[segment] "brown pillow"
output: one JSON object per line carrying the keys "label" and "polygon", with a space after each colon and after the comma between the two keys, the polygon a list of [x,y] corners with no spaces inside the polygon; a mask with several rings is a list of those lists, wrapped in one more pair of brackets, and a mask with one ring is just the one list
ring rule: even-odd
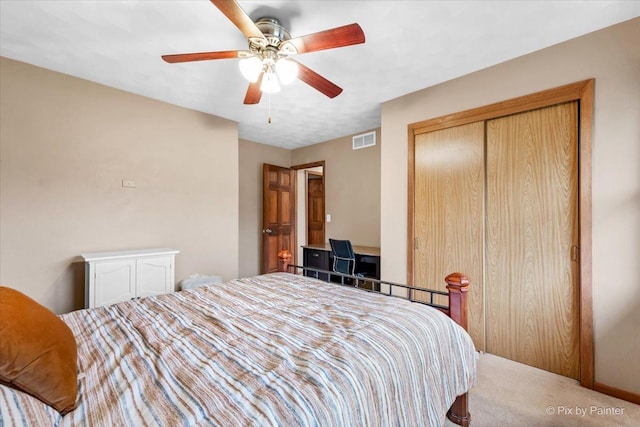
{"label": "brown pillow", "polygon": [[73,334],[67,325],[51,311],[20,292],[11,288],[0,286],[0,382],[29,394],[48,404],[64,415],[75,408],[77,392],[77,346]]}

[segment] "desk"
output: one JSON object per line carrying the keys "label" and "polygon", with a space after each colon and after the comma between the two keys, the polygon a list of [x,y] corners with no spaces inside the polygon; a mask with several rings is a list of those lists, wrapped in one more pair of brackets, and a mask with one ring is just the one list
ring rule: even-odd
{"label": "desk", "polygon": [[[357,246],[353,245],[356,261],[356,271],[363,273],[366,276],[380,280],[380,248],[375,247]],[[331,271],[333,263],[332,251],[329,243],[322,246],[302,246],[303,250],[303,266],[321,269]],[[327,275],[320,274],[319,278],[326,281]],[[308,272],[304,274],[310,276],[314,276],[314,272]]]}

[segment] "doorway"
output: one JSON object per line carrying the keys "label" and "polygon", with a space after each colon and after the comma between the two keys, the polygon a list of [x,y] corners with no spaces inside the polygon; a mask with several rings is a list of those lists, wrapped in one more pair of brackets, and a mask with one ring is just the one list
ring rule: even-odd
{"label": "doorway", "polygon": [[315,171],[305,170],[306,174],[306,211],[307,235],[306,244],[318,246],[324,244],[325,240],[325,224],[324,220],[325,212],[324,178],[323,174]]}
{"label": "doorway", "polygon": [[302,247],[306,245],[323,245],[326,237],[325,194],[326,178],[325,161],[318,161],[292,166],[296,174],[296,218],[297,222],[296,245],[296,253],[294,254],[299,265],[302,263],[303,255]]}

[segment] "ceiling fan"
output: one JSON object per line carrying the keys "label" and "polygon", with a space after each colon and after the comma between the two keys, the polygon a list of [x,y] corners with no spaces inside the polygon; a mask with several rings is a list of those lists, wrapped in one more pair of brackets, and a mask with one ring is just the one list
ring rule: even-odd
{"label": "ceiling fan", "polygon": [[342,92],[342,88],[290,57],[300,54],[364,43],[365,37],[361,27],[356,23],[318,32],[300,37],[292,38],[287,30],[274,18],[268,17],[260,18],[254,23],[235,0],[209,0],[248,38],[249,50],[207,52],[163,55],[162,59],[169,63],[176,63],[206,60],[240,58],[240,70],[250,83],[243,104],[259,104],[263,92],[274,93],[280,90],[280,83],[287,84],[293,81],[296,77],[330,98],[334,98]]}

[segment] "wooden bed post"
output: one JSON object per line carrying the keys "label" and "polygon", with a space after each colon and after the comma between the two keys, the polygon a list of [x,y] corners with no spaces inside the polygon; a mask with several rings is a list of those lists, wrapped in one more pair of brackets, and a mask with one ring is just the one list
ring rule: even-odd
{"label": "wooden bed post", "polygon": [[446,287],[449,292],[449,316],[466,330],[468,326],[467,321],[467,293],[469,290],[469,279],[461,273],[452,273],[445,278],[447,285]]}
{"label": "wooden bed post", "polygon": [[291,262],[292,258],[292,253],[288,250],[283,250],[279,252],[277,256],[279,261],[279,271],[283,272],[287,272],[288,268],[288,266]]}
{"label": "wooden bed post", "polygon": [[[469,279],[461,273],[452,273],[445,278],[447,285],[446,287],[449,292],[449,316],[467,331],[467,293],[469,289]],[[468,427],[471,419],[468,406],[468,393],[458,396],[448,412],[447,417],[453,422],[464,427]]]}

